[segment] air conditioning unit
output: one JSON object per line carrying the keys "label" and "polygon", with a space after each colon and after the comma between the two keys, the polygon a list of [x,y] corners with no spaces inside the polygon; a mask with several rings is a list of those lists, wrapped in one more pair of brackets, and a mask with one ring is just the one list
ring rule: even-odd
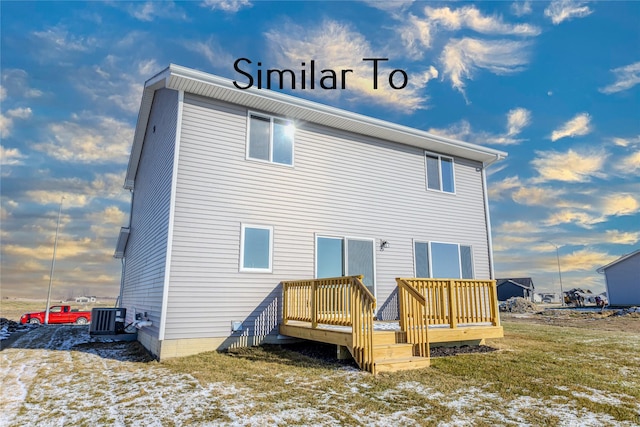
{"label": "air conditioning unit", "polygon": [[126,316],[126,308],[93,308],[92,311],[90,329],[90,335],[114,335],[120,333],[124,333],[124,323]]}

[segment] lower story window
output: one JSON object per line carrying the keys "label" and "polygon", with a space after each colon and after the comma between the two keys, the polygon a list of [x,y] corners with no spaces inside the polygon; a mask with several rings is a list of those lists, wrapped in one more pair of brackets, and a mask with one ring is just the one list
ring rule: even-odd
{"label": "lower story window", "polygon": [[375,295],[375,274],[374,251],[374,239],[364,239],[340,237],[328,237],[318,236],[316,239],[316,278],[338,277],[343,276],[364,275],[363,282],[373,295]]}
{"label": "lower story window", "polygon": [[268,226],[259,226],[242,224],[241,231],[240,266],[240,271],[249,272],[272,272],[272,266],[273,227]]}
{"label": "lower story window", "polygon": [[453,278],[474,279],[472,249],[471,246],[448,243],[434,242],[426,242],[414,241],[414,261],[415,273],[417,277],[434,278]]}

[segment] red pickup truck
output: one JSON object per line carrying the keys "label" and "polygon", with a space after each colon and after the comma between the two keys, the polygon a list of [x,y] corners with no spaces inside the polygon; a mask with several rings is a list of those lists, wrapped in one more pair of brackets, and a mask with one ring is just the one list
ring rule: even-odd
{"label": "red pickup truck", "polygon": [[[83,325],[88,324],[91,320],[91,311],[82,311],[72,310],[69,305],[61,305],[57,306],[51,306],[49,312],[49,324],[72,323]],[[31,323],[32,324],[45,324],[45,311],[40,312],[26,313],[20,319],[21,324]]]}

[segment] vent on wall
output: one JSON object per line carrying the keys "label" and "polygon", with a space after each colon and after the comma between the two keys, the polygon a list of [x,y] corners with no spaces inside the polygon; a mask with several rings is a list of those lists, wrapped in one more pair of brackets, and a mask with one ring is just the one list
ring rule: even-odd
{"label": "vent on wall", "polygon": [[90,335],[112,335],[124,332],[124,320],[126,316],[126,308],[93,308],[91,317],[92,319],[90,326]]}

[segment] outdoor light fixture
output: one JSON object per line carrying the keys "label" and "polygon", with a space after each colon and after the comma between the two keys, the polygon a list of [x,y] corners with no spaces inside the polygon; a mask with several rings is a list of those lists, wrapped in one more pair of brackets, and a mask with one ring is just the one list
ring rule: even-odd
{"label": "outdoor light fixture", "polygon": [[389,242],[381,239],[380,244],[380,251],[384,251],[385,248],[389,248],[390,246]]}

